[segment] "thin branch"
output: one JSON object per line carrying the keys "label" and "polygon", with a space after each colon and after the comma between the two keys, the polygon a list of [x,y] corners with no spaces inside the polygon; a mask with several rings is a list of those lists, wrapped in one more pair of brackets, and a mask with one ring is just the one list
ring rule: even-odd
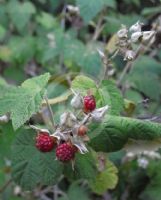
{"label": "thin branch", "polygon": [[[60,103],[66,101],[72,93],[70,90],[69,92],[64,95],[62,95],[58,97],[52,99],[48,99],[49,106],[50,105],[52,105]],[[46,106],[47,104],[46,100],[43,100],[42,103],[43,106]]]}
{"label": "thin branch", "polygon": [[12,180],[13,179],[9,179],[0,189],[0,193],[3,193],[1,192],[5,191],[6,188],[11,184]]}
{"label": "thin branch", "polygon": [[50,118],[53,128],[55,128],[54,115],[51,107],[48,101],[47,95],[45,98],[46,104],[48,108],[50,114]]}
{"label": "thin branch", "polygon": [[104,14],[102,13],[100,17],[96,26],[94,34],[92,40],[95,41],[97,40],[102,31],[104,27],[104,24],[102,25],[104,18]]}

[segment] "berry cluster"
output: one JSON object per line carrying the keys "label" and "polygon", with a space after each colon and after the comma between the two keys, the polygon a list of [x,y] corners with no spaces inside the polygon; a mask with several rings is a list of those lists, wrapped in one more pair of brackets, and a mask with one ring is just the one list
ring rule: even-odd
{"label": "berry cluster", "polygon": [[83,154],[87,152],[88,152],[88,150],[85,144],[85,142],[89,140],[87,133],[88,129],[87,126],[90,122],[95,121],[100,122],[104,116],[108,108],[108,106],[103,107],[98,109],[96,109],[96,101],[94,96],[92,95],[88,95],[83,97],[78,93],[74,93],[74,96],[71,102],[72,107],[76,110],[76,109],[80,109],[81,113],[81,115],[76,117],[72,112],[67,112],[63,113],[60,117],[60,123],[53,134],[50,134],[48,130],[44,129],[39,129],[33,126],[31,127],[37,130],[38,132],[36,139],[35,145],[38,150],[42,152],[49,152],[53,150],[55,146],[56,148],[56,156],[58,160],[62,162],[66,162],[74,160],[75,156],[75,155],[78,151]]}
{"label": "berry cluster", "polygon": [[[57,139],[53,136],[48,134],[50,133],[47,132],[39,132],[37,135],[36,139],[36,143],[35,144],[36,148],[42,152],[48,152],[52,151],[57,144]],[[65,143],[59,144],[56,148],[56,155],[57,159],[63,162],[66,162],[71,160],[74,159],[75,154],[77,150],[77,148],[75,146],[68,142],[63,142]]]}

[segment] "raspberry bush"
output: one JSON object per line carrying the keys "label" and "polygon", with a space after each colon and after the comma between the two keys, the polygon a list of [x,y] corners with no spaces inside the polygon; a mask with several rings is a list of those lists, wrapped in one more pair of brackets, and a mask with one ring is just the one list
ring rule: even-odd
{"label": "raspberry bush", "polygon": [[79,198],[83,200],[161,200],[161,178],[159,173],[161,168],[161,131],[160,108],[161,86],[160,82],[161,76],[161,58],[160,49],[161,23],[160,14],[161,6],[159,0],[148,1],[134,0],[130,1],[104,0],[70,0],[62,1],[56,0],[52,1],[38,0],[31,1],[19,0],[1,0],[0,5],[0,149],[0,200],[75,200]]}

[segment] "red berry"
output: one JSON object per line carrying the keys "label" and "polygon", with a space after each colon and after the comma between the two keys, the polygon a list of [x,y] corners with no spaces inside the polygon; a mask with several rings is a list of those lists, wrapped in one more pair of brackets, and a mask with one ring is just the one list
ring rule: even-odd
{"label": "red berry", "polygon": [[86,126],[82,125],[78,128],[78,134],[79,136],[83,136],[86,135],[87,131],[88,130]]}
{"label": "red berry", "polygon": [[95,99],[93,95],[87,95],[89,96],[85,96],[84,99],[84,110],[85,112],[89,112],[93,111],[96,107],[96,103]]}
{"label": "red berry", "polygon": [[49,152],[53,149],[55,144],[56,144],[56,139],[52,136],[51,136],[46,132],[39,132],[36,138],[36,142],[35,146],[38,147],[36,148],[43,152]]}
{"label": "red berry", "polygon": [[57,145],[56,151],[56,155],[57,159],[63,162],[67,162],[73,159],[74,159],[75,153],[76,153],[76,149],[75,146],[74,146],[71,144],[66,142],[62,144],[61,143],[58,147]]}

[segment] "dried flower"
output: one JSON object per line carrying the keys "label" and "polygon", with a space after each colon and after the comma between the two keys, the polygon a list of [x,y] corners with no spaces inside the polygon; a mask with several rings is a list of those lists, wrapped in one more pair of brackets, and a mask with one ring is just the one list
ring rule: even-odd
{"label": "dried flower", "polygon": [[98,109],[95,109],[91,114],[92,120],[96,122],[101,122],[103,119],[106,113],[109,108],[109,106],[105,105],[107,106],[102,107]]}
{"label": "dried flower", "polygon": [[145,41],[147,41],[153,38],[155,34],[155,31],[144,31],[143,34],[142,40]]}
{"label": "dried flower", "polygon": [[138,42],[141,37],[142,37],[143,33],[141,32],[136,32],[132,34],[131,37],[131,42],[135,43]]}
{"label": "dried flower", "polygon": [[138,22],[137,22],[133,25],[130,27],[129,31],[134,33],[135,32],[141,32],[141,28],[142,22],[141,24],[139,20]]}
{"label": "dried flower", "polygon": [[127,50],[125,54],[124,60],[130,61],[134,60],[135,56],[135,52],[132,50]]}
{"label": "dried flower", "polygon": [[79,7],[71,5],[67,5],[67,7],[68,11],[72,14],[79,14]]}
{"label": "dried flower", "polygon": [[76,146],[81,153],[83,154],[88,152],[88,149],[86,147],[84,142],[82,138],[76,135],[74,135],[71,139],[72,144]]}
{"label": "dried flower", "polygon": [[117,35],[119,39],[123,39],[128,37],[127,32],[128,34],[128,31],[126,27],[127,26],[122,25],[122,27],[117,33]]}
{"label": "dried flower", "polygon": [[76,94],[75,94],[71,101],[71,106],[76,109],[80,109],[83,108],[83,99],[79,93],[78,93]]}
{"label": "dried flower", "polygon": [[66,127],[73,127],[73,126],[76,122],[77,120],[75,116],[72,112],[67,112],[63,113],[60,117],[60,125]]}

